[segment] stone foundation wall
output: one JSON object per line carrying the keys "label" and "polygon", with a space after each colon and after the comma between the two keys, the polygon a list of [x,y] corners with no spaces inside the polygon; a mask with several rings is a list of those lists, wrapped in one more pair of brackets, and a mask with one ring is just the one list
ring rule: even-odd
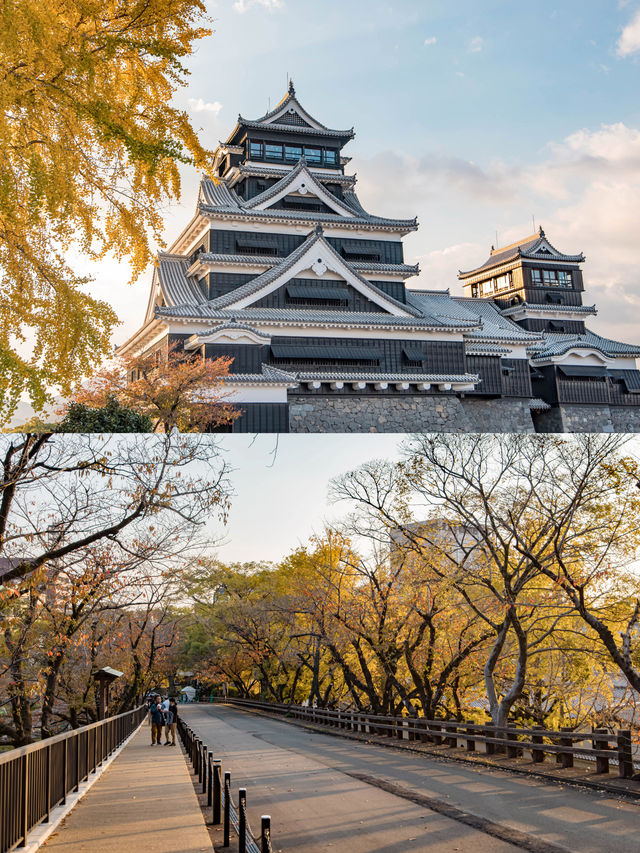
{"label": "stone foundation wall", "polygon": [[640,407],[634,407],[612,406],[610,410],[613,427],[615,432],[620,433],[640,433]]}
{"label": "stone foundation wall", "polygon": [[436,395],[405,395],[396,397],[386,396],[290,396],[289,401],[289,427],[291,433],[340,432],[365,432],[384,433],[407,432],[466,432],[473,431],[460,400],[456,396]]}
{"label": "stone foundation wall", "polygon": [[564,429],[561,410],[555,407],[548,411],[534,411],[532,415],[535,431],[539,433],[562,433]]}
{"label": "stone foundation wall", "polygon": [[506,398],[489,400],[467,397],[462,400],[462,405],[470,425],[470,431],[476,432],[535,433],[534,424],[529,406],[528,400],[513,398]]}
{"label": "stone foundation wall", "polygon": [[619,430],[615,428],[612,419],[612,410],[609,406],[597,405],[588,406],[582,405],[565,404],[554,408],[549,412],[534,415],[536,430],[543,433],[555,432],[574,433],[611,433]]}
{"label": "stone foundation wall", "polygon": [[546,412],[530,412],[527,400],[515,398],[488,400],[467,397],[462,399],[452,395],[355,396],[299,395],[289,397],[289,430],[294,433],[335,433],[339,432],[364,433],[436,432],[541,433],[627,432],[640,433],[640,408],[599,406],[563,405]]}

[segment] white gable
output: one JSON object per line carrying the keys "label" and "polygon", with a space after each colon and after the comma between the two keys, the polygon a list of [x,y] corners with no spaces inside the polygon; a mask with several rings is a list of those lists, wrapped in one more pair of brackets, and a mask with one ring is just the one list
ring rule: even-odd
{"label": "white gable", "polygon": [[402,309],[399,304],[387,299],[383,293],[374,288],[348,266],[324,240],[315,240],[297,260],[257,291],[251,293],[224,307],[228,309],[245,308],[278,289],[292,279],[300,277],[327,278],[333,273],[388,313],[395,316],[410,317],[415,316],[410,312]]}
{"label": "white gable", "polygon": [[245,206],[255,210],[266,210],[285,197],[292,194],[314,197],[321,201],[337,214],[347,218],[355,218],[356,214],[345,206],[329,192],[323,186],[310,172],[308,168],[304,167],[298,171],[294,170],[295,177],[288,176],[281,181],[282,187],[278,192],[255,204],[250,200]]}

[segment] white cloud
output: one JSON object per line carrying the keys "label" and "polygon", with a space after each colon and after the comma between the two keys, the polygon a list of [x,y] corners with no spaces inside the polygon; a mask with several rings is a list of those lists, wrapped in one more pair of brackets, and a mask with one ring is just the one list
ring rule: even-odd
{"label": "white cloud", "polygon": [[260,6],[271,12],[284,6],[283,0],[236,0],[233,5],[233,9],[238,13],[243,14],[253,7]]}
{"label": "white cloud", "polygon": [[631,55],[640,51],[640,10],[638,10],[627,25],[623,30],[617,43],[617,52],[619,56],[626,57]]}
{"label": "white cloud", "polygon": [[425,39],[424,44],[426,46],[428,46],[436,44],[437,40],[436,36],[432,36]]}
{"label": "white cloud", "polygon": [[211,102],[206,102],[201,98],[196,99],[194,98],[189,98],[188,102],[194,112],[211,112],[217,116],[222,109],[222,105],[219,101]]}
{"label": "white cloud", "polygon": [[421,230],[407,238],[405,246],[407,262],[419,260],[422,272],[409,286],[429,288],[450,288],[455,295],[462,291],[456,275],[459,269],[470,269],[486,260],[497,229],[501,246],[532,232],[531,213],[556,247],[569,253],[585,252],[585,304],[596,304],[600,314],[588,323],[596,332],[632,342],[637,341],[640,324],[640,275],[638,271],[637,223],[640,219],[640,129],[617,123],[592,129],[580,129],[557,143],[549,144],[543,157],[525,164],[501,161],[482,163],[441,154],[425,154],[421,157],[385,152],[357,164],[359,196],[365,208],[374,213],[402,218],[418,215]]}
{"label": "white cloud", "polygon": [[469,44],[469,53],[475,53],[480,52],[484,49],[485,42],[483,38],[479,36],[475,36]]}

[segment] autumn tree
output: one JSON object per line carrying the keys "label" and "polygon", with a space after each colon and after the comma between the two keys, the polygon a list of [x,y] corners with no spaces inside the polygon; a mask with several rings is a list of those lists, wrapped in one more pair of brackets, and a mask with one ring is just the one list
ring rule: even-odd
{"label": "autumn tree", "polygon": [[97,260],[112,251],[116,258],[129,258],[135,278],[151,260],[150,241],[160,241],[162,205],[180,196],[180,163],[208,170],[212,155],[201,146],[185,112],[171,105],[173,94],[186,83],[186,63],[197,42],[208,34],[203,0],[5,0],[0,11],[0,272],[3,280],[0,301],[0,424],[10,417],[21,393],[27,391],[36,410],[45,403],[49,386],[65,394],[108,353],[111,333],[118,319],[111,307],[91,294],[88,279],[74,270],[71,251]]}
{"label": "autumn tree", "polygon": [[[41,699],[43,734],[49,734],[59,682],[69,653],[78,638],[104,611],[135,607],[138,615],[128,621],[129,656],[135,658],[135,636],[140,634],[138,622],[144,609],[154,602],[146,624],[154,622],[163,602],[148,593],[167,572],[174,572],[212,543],[199,532],[212,518],[225,519],[228,503],[226,469],[211,438],[167,434],[147,437],[49,436],[8,436],[0,442],[2,469],[0,512],[0,619],[3,635],[0,659],[0,678],[4,678],[12,709],[14,737],[30,738],[30,708],[36,692]],[[139,660],[149,663],[146,653]]]}
{"label": "autumn tree", "polygon": [[[628,629],[637,617],[635,606],[627,610],[627,623],[602,606],[605,592],[621,605],[630,592],[627,568],[638,552],[637,501],[630,475],[636,466],[621,455],[624,438],[591,436],[568,439],[531,436],[417,436],[408,445],[406,462],[399,466],[369,464],[337,481],[335,496],[352,500],[358,508],[356,528],[370,536],[378,528],[427,560],[434,554],[449,567],[443,573],[491,630],[494,637],[483,666],[486,695],[495,724],[503,725],[515,704],[524,696],[531,657],[551,652],[551,640],[567,620],[579,614],[591,630],[586,632],[585,644],[599,637],[615,662],[634,685],[634,664],[625,660],[624,642],[611,642],[614,626]],[[443,571],[432,561],[432,571]]]}
{"label": "autumn tree", "polygon": [[224,383],[232,360],[228,358],[206,359],[199,354],[187,353],[173,346],[165,353],[144,353],[127,360],[119,359],[115,364],[96,373],[85,386],[73,396],[71,406],[78,404],[99,410],[109,405],[110,400],[116,399],[119,404],[150,419],[154,431],[168,432],[175,427],[184,432],[202,432],[230,426],[241,412],[232,405],[232,395],[225,394]]}

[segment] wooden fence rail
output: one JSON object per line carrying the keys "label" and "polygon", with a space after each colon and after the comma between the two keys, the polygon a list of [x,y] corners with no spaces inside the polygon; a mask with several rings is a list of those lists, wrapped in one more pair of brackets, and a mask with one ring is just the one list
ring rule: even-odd
{"label": "wooden fence rail", "polygon": [[477,744],[484,744],[485,754],[505,753],[510,758],[520,757],[525,750],[530,752],[533,763],[541,763],[548,757],[555,757],[555,761],[566,768],[572,767],[575,755],[596,762],[596,773],[610,773],[610,764],[617,765],[620,778],[630,778],[635,774],[631,730],[620,730],[614,733],[600,727],[589,731],[577,731],[567,727],[557,731],[542,727],[524,728],[510,726],[500,727],[484,724],[410,717],[384,716],[353,711],[321,709],[297,705],[261,702],[256,700],[230,698],[224,701],[244,707],[253,707],[336,728],[411,741],[421,741],[454,748],[462,746],[469,752],[478,751]]}

